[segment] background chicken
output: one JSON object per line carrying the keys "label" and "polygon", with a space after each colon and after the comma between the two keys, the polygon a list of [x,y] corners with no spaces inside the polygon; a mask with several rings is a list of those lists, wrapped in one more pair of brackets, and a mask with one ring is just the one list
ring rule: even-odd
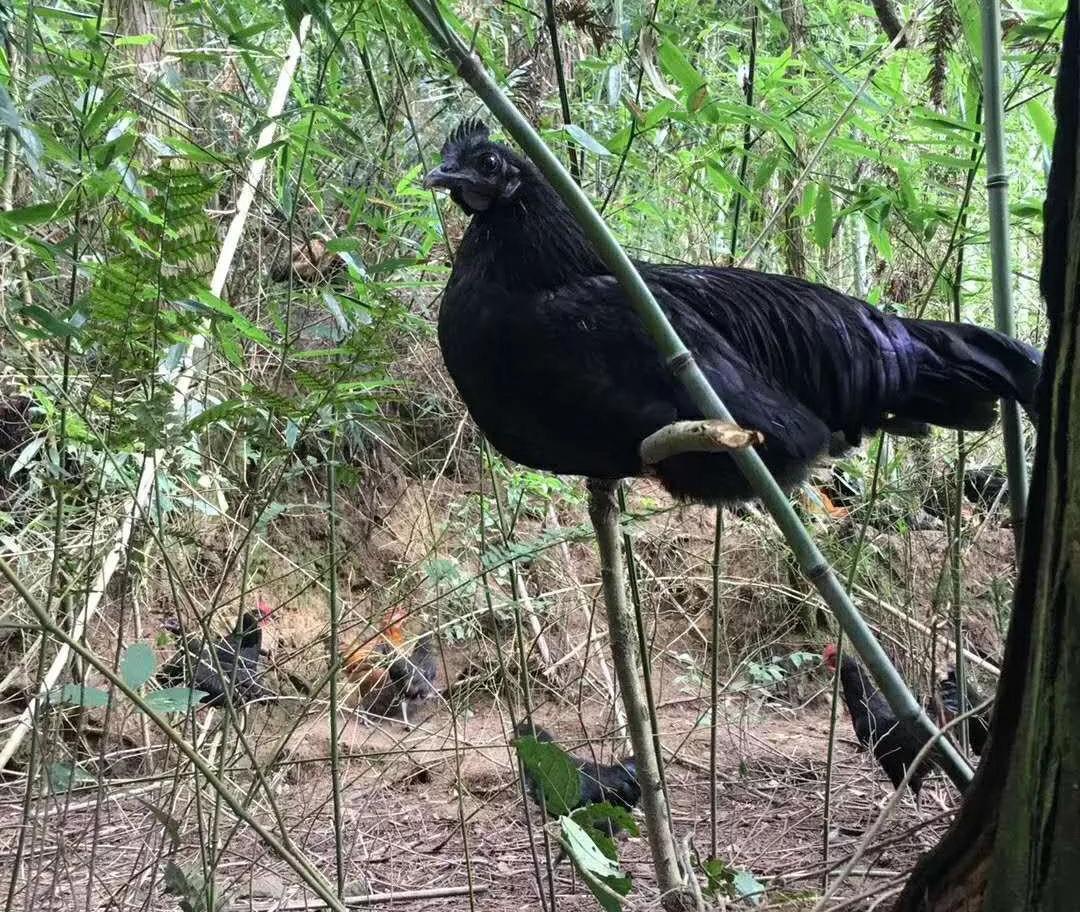
{"label": "background chicken", "polygon": [[206,644],[202,639],[192,636],[184,637],[177,619],[166,620],[165,629],[179,638],[179,649],[163,667],[157,678],[165,686],[187,686],[208,694],[201,706],[221,706],[234,691],[240,704],[268,695],[269,691],[260,683],[260,658],[262,650],[262,627],[271,617],[271,608],[261,599],[257,599],[255,612],[247,611],[242,614],[236,629],[213,644]]}
{"label": "background chicken", "polygon": [[408,712],[409,706],[438,695],[433,685],[436,675],[436,668],[430,633],[424,634],[411,652],[407,652],[407,636],[403,625],[409,612],[400,606],[390,611],[384,620],[384,626],[375,635],[345,651],[342,667],[347,678],[358,685],[364,710],[385,717],[400,708],[403,724],[409,725]]}
{"label": "background chicken", "polygon": [[[849,712],[857,739],[863,747],[869,748],[895,788],[899,787],[906,773],[925,743],[925,739],[912,721],[898,719],[886,700],[874,685],[864,668],[855,659],[843,655],[839,664],[843,700]],[[931,769],[931,761],[925,760],[912,774],[909,785],[917,801],[924,777]],[[824,650],[823,659],[826,665],[835,672],[837,665],[837,647],[830,643]]]}
{"label": "background chicken", "polygon": [[[960,703],[955,669],[950,669],[947,675],[939,682],[938,689],[942,713],[941,724],[951,721],[960,713]],[[991,719],[990,711],[988,709],[968,717],[967,724],[969,745],[973,754],[981,756],[987,741]],[[965,684],[964,712],[968,712],[984,703],[985,699],[974,687],[968,679]]]}
{"label": "background chicken", "polygon": [[[569,758],[578,769],[580,790],[578,802],[574,805],[574,809],[605,802],[628,811],[637,806],[641,796],[641,790],[636,777],[636,760],[631,756],[607,765],[584,759],[568,754]],[[526,720],[519,724],[516,730],[517,737],[533,736],[539,742],[556,743],[552,735],[544,729],[531,724]],[[595,825],[611,837],[619,830],[618,824],[608,819]],[[538,801],[536,781],[526,766],[525,777],[530,796]]]}

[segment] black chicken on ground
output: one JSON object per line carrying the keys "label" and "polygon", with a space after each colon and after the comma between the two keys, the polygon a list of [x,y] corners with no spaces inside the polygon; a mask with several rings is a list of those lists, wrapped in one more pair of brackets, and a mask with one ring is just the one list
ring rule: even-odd
{"label": "black chicken on ground", "polygon": [[435,655],[432,646],[430,634],[425,634],[418,642],[411,654],[398,656],[389,666],[381,682],[371,693],[368,706],[369,711],[381,715],[388,715],[400,708],[403,724],[410,727],[408,712],[411,706],[435,697],[439,694],[434,687],[437,672]]}
{"label": "black chicken on ground", "polygon": [[[926,739],[912,720],[898,720],[894,712],[860,663],[848,656],[842,656],[840,663],[840,673],[842,697],[851,717],[855,735],[862,747],[871,750],[878,763],[886,773],[894,788],[898,788],[925,743]],[[923,780],[933,765],[928,758],[915,770],[908,782],[917,802]],[[837,647],[830,643],[824,650],[823,661],[834,673],[837,666]]]}
{"label": "black chicken on ground", "polygon": [[[424,178],[427,188],[444,188],[472,218],[456,256],[439,317],[439,342],[448,371],[477,425],[504,455],[533,468],[608,480],[654,472],[675,497],[713,503],[750,498],[752,491],[728,453],[683,453],[646,468],[638,451],[643,439],[671,422],[702,416],[664,362],[620,287],[556,193],[532,163],[505,146],[491,141],[483,123],[468,119],[451,133],[442,150],[443,163]],[[840,435],[853,444],[877,427],[922,434],[927,423],[981,431],[994,423],[999,397],[1032,408],[1042,355],[1030,346],[979,326],[895,317],[823,285],[744,269],[638,264],[642,277],[739,425],[764,435],[759,453],[780,483],[792,488]]]}
{"label": "black chicken on ground", "polygon": [[200,706],[222,706],[233,693],[239,705],[270,695],[270,691],[261,683],[262,628],[271,616],[271,608],[260,599],[254,611],[244,612],[235,630],[210,646],[198,637],[184,637],[179,624],[174,618],[165,622],[165,629],[180,639],[178,650],[159,672],[158,679],[163,686],[188,686],[207,695]]}
{"label": "black chicken on ground", "polygon": [[[607,765],[566,754],[578,770],[580,791],[578,801],[571,810],[605,802],[629,812],[638,805],[641,797],[641,790],[637,780],[636,761],[632,756]],[[533,736],[538,742],[556,743],[552,735],[540,726],[532,725],[526,720],[519,724],[515,732],[518,737]],[[613,836],[621,829],[613,820],[602,820],[595,825],[609,836]],[[530,796],[538,802],[537,784],[526,767],[525,778]]]}
{"label": "black chicken on ground", "polygon": [[[942,712],[942,724],[952,721],[960,714],[960,702],[955,669],[951,669],[938,685],[938,691]],[[991,711],[986,709],[967,718],[967,728],[969,745],[974,755],[981,756],[988,738],[991,721]],[[982,705],[985,701],[968,679],[965,683],[965,713]]]}

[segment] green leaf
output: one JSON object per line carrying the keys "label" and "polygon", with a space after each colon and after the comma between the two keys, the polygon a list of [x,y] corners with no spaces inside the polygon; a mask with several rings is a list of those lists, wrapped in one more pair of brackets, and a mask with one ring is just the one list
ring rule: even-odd
{"label": "green leaf", "polygon": [[42,203],[19,208],[0,214],[0,231],[13,229],[19,227],[40,225],[54,220],[66,214],[70,210],[72,203],[70,197],[59,201]]}
{"label": "green leaf", "polygon": [[828,185],[820,184],[818,190],[815,205],[814,236],[816,244],[823,249],[828,247],[832,239],[833,227],[832,193]]}
{"label": "green leaf", "polygon": [[102,708],[109,705],[109,695],[106,691],[99,688],[74,683],[70,683],[49,691],[48,698],[50,702],[90,708]]}
{"label": "green leaf", "polygon": [[760,905],[764,902],[766,895],[765,887],[750,872],[743,870],[737,870],[733,873],[732,885],[738,897],[747,901],[753,905]]}
{"label": "green leaf", "polygon": [[257,160],[262,158],[266,158],[274,154],[278,150],[288,145],[288,140],[279,140],[270,143],[255,150],[251,155],[252,160]]}
{"label": "green leaf", "polygon": [[569,817],[562,817],[559,821],[563,842],[568,854],[600,906],[607,912],[619,912],[622,907],[622,900],[629,892],[632,882],[615,859],[606,854],[582,827]]}
{"label": "green leaf", "polygon": [[589,151],[601,156],[608,156],[612,153],[597,140],[582,128],[575,124],[566,124],[564,127],[565,132],[571,136],[575,142]]}
{"label": "green leaf", "polygon": [[1039,101],[1031,100],[1025,105],[1028,115],[1041,139],[1046,146],[1052,148],[1055,134],[1055,119]]}
{"label": "green leaf", "polygon": [[705,79],[689,62],[681,50],[668,39],[664,39],[659,48],[659,58],[665,70],[689,93],[693,93],[705,85]]}
{"label": "green leaf", "polygon": [[262,330],[226,302],[214,295],[207,289],[201,289],[196,295],[198,302],[221,316],[225,316],[240,334],[253,341],[266,345],[272,344],[270,337]]}
{"label": "green leaf", "polygon": [[639,832],[637,822],[631,813],[624,808],[613,805],[607,802],[600,802],[580,808],[574,810],[571,816],[578,823],[589,830],[598,830],[598,824],[607,822],[613,824],[615,828],[624,830],[632,836],[637,836]]}
{"label": "green leaf", "polygon": [[120,662],[119,669],[120,674],[125,683],[134,690],[147,683],[153,675],[156,668],[156,659],[152,649],[148,643],[135,643],[126,648]]}
{"label": "green leaf", "polygon": [[568,847],[568,852],[581,870],[586,871],[599,879],[619,876],[623,874],[617,862],[607,857],[598,847],[586,831],[571,817],[560,818],[559,824]]}
{"label": "green leaf", "polygon": [[538,787],[542,788],[548,812],[556,816],[566,816],[580,802],[580,778],[578,768],[560,747],[550,742],[540,742],[531,736],[520,737],[514,742],[520,759]]}
{"label": "green leaf", "polygon": [[149,693],[145,698],[146,704],[156,712],[185,712],[202,702],[208,694],[204,691],[183,687],[171,687]]}

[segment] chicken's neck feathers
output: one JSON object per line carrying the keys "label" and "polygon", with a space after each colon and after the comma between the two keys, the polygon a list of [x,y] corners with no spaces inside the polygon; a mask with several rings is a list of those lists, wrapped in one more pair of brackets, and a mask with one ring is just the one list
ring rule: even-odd
{"label": "chicken's neck feathers", "polygon": [[524,181],[513,202],[475,215],[465,234],[457,254],[452,284],[464,280],[481,280],[519,291],[542,291],[562,287],[577,280],[607,273],[607,269],[557,193],[537,172]]}

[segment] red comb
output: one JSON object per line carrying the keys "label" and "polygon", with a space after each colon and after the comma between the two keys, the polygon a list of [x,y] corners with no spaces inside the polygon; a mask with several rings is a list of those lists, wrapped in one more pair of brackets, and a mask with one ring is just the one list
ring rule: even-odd
{"label": "red comb", "polygon": [[272,609],[266,601],[259,596],[256,600],[256,607],[260,614],[263,621],[268,620],[272,613]]}
{"label": "red comb", "polygon": [[835,643],[829,643],[825,648],[822,654],[823,661],[829,668],[835,668],[836,665],[837,647]]}

